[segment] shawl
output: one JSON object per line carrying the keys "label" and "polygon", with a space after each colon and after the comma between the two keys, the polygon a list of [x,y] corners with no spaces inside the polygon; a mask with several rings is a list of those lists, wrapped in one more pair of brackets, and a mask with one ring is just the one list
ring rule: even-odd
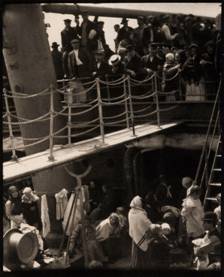
{"label": "shawl", "polygon": [[147,239],[142,240],[142,239],[146,234],[146,232],[150,229],[152,224],[150,220],[148,218],[146,212],[142,207],[142,202],[140,196],[135,196],[137,197],[134,197],[130,204],[131,209],[130,210],[128,215],[129,225],[129,235],[137,245],[141,240],[143,242],[139,245],[140,250],[147,251],[148,247],[148,243]]}

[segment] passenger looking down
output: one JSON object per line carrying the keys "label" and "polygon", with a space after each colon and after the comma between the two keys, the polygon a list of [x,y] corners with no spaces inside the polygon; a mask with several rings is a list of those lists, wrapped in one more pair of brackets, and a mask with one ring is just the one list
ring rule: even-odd
{"label": "passenger looking down", "polygon": [[[65,19],[65,27],[61,34],[61,41],[63,57],[63,75],[59,66],[60,62],[59,55],[60,51],[57,51],[58,44],[54,41],[55,55],[59,58],[53,57],[57,79],[63,76],[67,78],[80,78],[84,77],[95,78],[95,53],[104,52],[104,61],[108,63],[110,70],[106,69],[104,74],[100,74],[103,79],[108,72],[114,79],[116,75],[128,74],[134,78],[138,78],[145,71],[146,77],[154,72],[157,72],[157,87],[160,92],[165,93],[169,92],[167,97],[161,96],[160,100],[166,101],[177,100],[196,101],[213,100],[217,90],[218,77],[217,56],[220,51],[220,34],[212,20],[199,17],[192,15],[182,15],[178,14],[170,15],[146,16],[148,17],[138,16],[137,21],[138,27],[133,29],[128,24],[128,19],[124,17],[120,24],[115,24],[114,29],[117,34],[115,41],[115,53],[120,55],[121,62],[114,58],[110,59],[114,53],[107,44],[104,29],[104,22],[95,17],[94,21],[89,20],[88,12],[83,10],[81,23],[78,15],[75,16],[75,26],[72,28],[70,19]],[[84,74],[74,74],[74,63],[71,67],[71,59],[68,60],[68,56],[72,49],[71,41],[75,39],[80,39],[79,51],[85,53],[82,58],[76,59],[75,60],[79,67],[81,61],[87,69]],[[175,67],[174,72],[179,66],[176,78],[169,82],[163,81],[163,92],[161,84],[163,76],[170,80],[173,74],[170,73],[170,68]],[[174,56],[172,63],[165,61],[165,55]],[[127,72],[123,64],[132,63],[127,68]],[[172,94],[173,88],[178,90],[177,94]],[[143,62],[135,63],[140,58]],[[132,64],[137,65],[133,68]]]}

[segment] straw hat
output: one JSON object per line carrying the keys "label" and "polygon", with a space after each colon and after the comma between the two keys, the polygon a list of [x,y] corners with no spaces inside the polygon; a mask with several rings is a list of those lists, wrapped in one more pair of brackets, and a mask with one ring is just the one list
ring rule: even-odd
{"label": "straw hat", "polygon": [[117,54],[115,54],[111,56],[109,60],[109,65],[113,65],[111,66],[119,64],[120,60],[121,60],[121,56]]}

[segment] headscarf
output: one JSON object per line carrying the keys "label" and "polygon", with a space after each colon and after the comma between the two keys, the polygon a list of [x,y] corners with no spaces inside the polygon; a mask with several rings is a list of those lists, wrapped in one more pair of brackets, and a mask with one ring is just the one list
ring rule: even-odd
{"label": "headscarf", "polygon": [[[119,233],[120,228],[119,221],[119,217],[116,213],[112,213],[109,217],[100,222],[100,223],[96,228],[96,239],[99,241],[106,241],[104,240],[109,239],[111,235],[115,235]],[[117,218],[118,222],[118,226],[112,226],[110,222],[110,217],[112,217]]]}
{"label": "headscarf", "polygon": [[[131,209],[130,210],[128,215],[129,225],[129,234],[130,236],[138,247],[142,250],[147,252],[148,246],[148,242],[146,238],[145,239],[146,234],[150,229],[152,224],[150,220],[148,219],[146,211],[142,208],[142,201],[141,197],[137,195],[132,200],[130,204]],[[142,241],[141,242],[141,243],[138,242]]]}

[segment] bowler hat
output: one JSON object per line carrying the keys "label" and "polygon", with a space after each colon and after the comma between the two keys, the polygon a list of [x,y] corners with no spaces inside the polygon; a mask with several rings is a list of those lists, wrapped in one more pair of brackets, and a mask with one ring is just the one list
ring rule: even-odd
{"label": "bowler hat", "polygon": [[12,270],[14,269],[18,269],[21,264],[28,264],[34,260],[38,252],[38,241],[37,237],[34,233],[30,232],[24,234],[23,232],[18,229],[10,229],[4,234],[3,239],[3,246],[4,264],[6,267]]}
{"label": "bowler hat", "polygon": [[121,58],[121,56],[117,54],[115,54],[111,56],[109,60],[109,64],[112,65],[116,65],[120,62]]}
{"label": "bowler hat", "polygon": [[71,22],[71,20],[69,19],[65,19],[64,22]]}
{"label": "bowler hat", "polygon": [[59,46],[60,45],[56,43],[58,42],[53,42],[52,44],[52,48],[55,48]]}

